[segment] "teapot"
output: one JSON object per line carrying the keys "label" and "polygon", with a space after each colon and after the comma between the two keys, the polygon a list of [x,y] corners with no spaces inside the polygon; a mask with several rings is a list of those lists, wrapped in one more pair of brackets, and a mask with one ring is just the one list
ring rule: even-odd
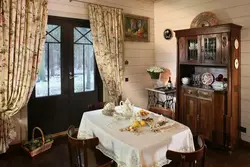
{"label": "teapot", "polygon": [[123,112],[123,115],[126,117],[132,117],[133,115],[133,104],[131,104],[131,103],[127,98],[125,102],[124,101],[120,101],[120,106]]}

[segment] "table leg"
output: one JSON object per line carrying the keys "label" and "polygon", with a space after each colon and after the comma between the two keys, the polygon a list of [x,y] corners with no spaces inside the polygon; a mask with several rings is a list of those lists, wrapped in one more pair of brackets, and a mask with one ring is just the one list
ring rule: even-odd
{"label": "table leg", "polygon": [[175,94],[166,94],[166,99],[165,104],[166,108],[169,108],[173,110],[174,108],[174,100]]}
{"label": "table leg", "polygon": [[147,107],[148,109],[153,105],[154,107],[155,99],[154,101],[155,96],[154,98],[154,93],[150,91],[148,91],[148,103]]}

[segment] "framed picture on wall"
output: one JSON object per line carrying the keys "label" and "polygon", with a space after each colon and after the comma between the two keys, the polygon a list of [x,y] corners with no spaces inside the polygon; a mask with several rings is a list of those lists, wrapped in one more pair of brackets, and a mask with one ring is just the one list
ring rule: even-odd
{"label": "framed picture on wall", "polygon": [[149,18],[141,16],[126,14],[124,14],[124,40],[127,41],[136,41],[149,42]]}

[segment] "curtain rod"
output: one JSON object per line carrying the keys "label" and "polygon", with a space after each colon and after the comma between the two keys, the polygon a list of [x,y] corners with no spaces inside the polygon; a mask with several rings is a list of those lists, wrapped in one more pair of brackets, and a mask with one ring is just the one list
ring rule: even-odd
{"label": "curtain rod", "polygon": [[[98,5],[100,4],[98,4],[87,2],[80,0],[68,0],[71,2],[75,2],[73,1],[78,2],[90,4]],[[106,7],[117,8],[123,10],[122,8],[109,6],[105,5],[101,5]]]}

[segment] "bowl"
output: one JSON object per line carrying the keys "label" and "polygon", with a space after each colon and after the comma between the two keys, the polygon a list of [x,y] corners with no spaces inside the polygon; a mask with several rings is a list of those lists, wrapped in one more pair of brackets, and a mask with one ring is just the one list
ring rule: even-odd
{"label": "bowl", "polygon": [[224,83],[220,81],[215,81],[212,85],[213,89],[216,90],[223,90],[224,88]]}
{"label": "bowl", "polygon": [[182,78],[181,80],[184,85],[188,85],[190,83],[190,79],[187,77]]}

